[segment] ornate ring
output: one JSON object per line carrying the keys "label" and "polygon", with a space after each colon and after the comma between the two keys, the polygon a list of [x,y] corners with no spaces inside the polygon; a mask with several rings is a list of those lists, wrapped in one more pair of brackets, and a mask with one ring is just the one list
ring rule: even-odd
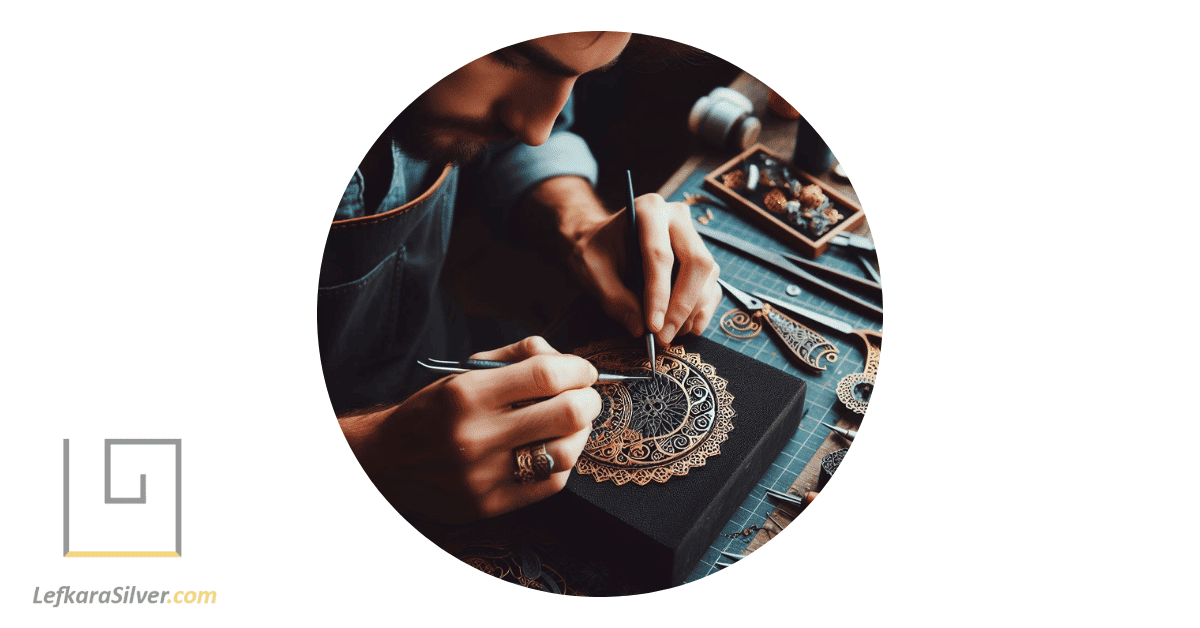
{"label": "ornate ring", "polygon": [[554,459],[546,452],[545,442],[517,447],[513,451],[517,469],[514,474],[518,482],[523,485],[545,480],[549,478],[554,467]]}
{"label": "ornate ring", "polygon": [[529,446],[521,446],[514,449],[513,452],[516,463],[517,469],[514,473],[518,482],[523,485],[529,484],[534,482],[534,473],[532,465],[532,458]]}
{"label": "ornate ring", "polygon": [[531,448],[532,462],[535,481],[541,481],[549,479],[555,465],[554,461],[547,451],[545,446],[545,442],[539,442]]}

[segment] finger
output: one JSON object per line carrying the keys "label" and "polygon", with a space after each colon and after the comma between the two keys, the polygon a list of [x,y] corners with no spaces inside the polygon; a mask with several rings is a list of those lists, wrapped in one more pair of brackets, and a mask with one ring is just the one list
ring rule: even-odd
{"label": "finger", "polygon": [[555,355],[560,354],[545,339],[539,336],[531,336],[522,340],[498,349],[477,353],[471,356],[470,359],[512,362],[517,362],[536,355]]}
{"label": "finger", "polygon": [[716,280],[719,274],[719,268],[718,272],[713,274],[710,285],[706,288],[706,295],[693,316],[691,332],[698,335],[703,333],[706,329],[720,303],[722,295],[722,291],[720,286]]}
{"label": "finger", "polygon": [[602,405],[599,393],[590,387],[565,391],[552,398],[505,413],[498,425],[495,440],[499,448],[510,450],[522,444],[552,440],[582,433],[590,433],[593,421],[600,413]]}
{"label": "finger", "polygon": [[485,512],[485,516],[492,516],[527,506],[555,494],[564,487],[587,442],[589,431],[582,431],[571,436],[546,443],[547,454],[555,461],[550,479],[526,485],[519,484],[515,478],[516,465],[511,452],[506,460],[505,477],[496,482],[496,488],[482,499],[481,508]]}
{"label": "finger", "polygon": [[664,201],[662,197],[656,194],[648,194],[637,199],[639,237],[641,246],[645,284],[644,298],[645,308],[644,312],[649,330],[658,333],[663,329],[671,294],[671,274],[674,261],[674,253],[671,246],[670,217],[672,206]]}
{"label": "finger", "polygon": [[552,496],[564,488],[570,475],[570,470],[564,470],[553,474],[546,480],[526,485],[521,485],[515,481],[503,483],[483,498],[479,508],[481,517],[494,517],[527,506]]}
{"label": "finger", "polygon": [[588,387],[595,383],[598,373],[593,365],[578,356],[560,354],[554,355],[543,354],[533,356],[511,365],[493,369],[471,371],[457,376],[444,385],[451,397],[448,401],[455,407],[502,409],[520,401],[555,396],[564,391]]}
{"label": "finger", "polygon": [[636,337],[643,335],[642,310],[639,299],[620,279],[620,273],[616,267],[614,258],[606,256],[592,256],[584,262],[587,273],[593,284],[595,293],[599,296],[605,312],[608,316],[620,322]]}
{"label": "finger", "polygon": [[709,283],[714,281],[713,277],[716,264],[711,254],[692,225],[684,210],[676,214],[670,224],[670,237],[680,264],[680,270],[675,282],[661,335],[665,342],[670,342],[684,323],[691,317],[706,295],[705,291]]}
{"label": "finger", "polygon": [[581,431],[575,434],[546,443],[547,453],[551,455],[554,461],[553,472],[561,472],[573,469],[587,444],[591,432],[589,424],[589,429]]}
{"label": "finger", "polygon": [[[488,494],[499,489],[512,489],[514,484],[520,486],[515,477],[517,466],[514,448],[495,452],[485,461],[472,470],[467,481],[467,490],[485,500]],[[552,461],[551,474],[570,471],[574,467],[586,445],[590,433],[590,428],[562,438],[545,441],[546,452]],[[533,445],[537,443],[525,443],[521,446]]]}

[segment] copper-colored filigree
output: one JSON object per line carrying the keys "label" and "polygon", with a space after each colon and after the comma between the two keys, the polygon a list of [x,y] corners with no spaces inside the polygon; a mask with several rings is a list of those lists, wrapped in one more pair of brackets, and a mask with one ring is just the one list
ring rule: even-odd
{"label": "copper-colored filigree", "polygon": [[758,335],[762,328],[759,317],[753,316],[736,307],[723,314],[719,322],[719,327],[726,335],[738,339],[749,339]]}
{"label": "copper-colored filigree", "polygon": [[871,330],[858,330],[853,333],[865,343],[865,367],[863,372],[849,374],[842,378],[837,385],[836,390],[839,401],[851,412],[861,415],[865,414],[878,370],[882,343],[882,334]]}
{"label": "copper-colored filigree", "polygon": [[[630,481],[643,486],[652,481],[665,482],[672,477],[686,475],[692,468],[703,466],[708,457],[720,454],[720,445],[734,428],[733,396],[726,389],[728,381],[716,375],[714,367],[702,361],[698,354],[688,353],[681,347],[671,347],[658,354],[658,376],[652,379],[597,385],[602,401],[601,413],[593,420],[593,430],[576,466],[577,473],[593,476],[597,482],[609,480],[620,486]],[[646,375],[650,368],[643,344],[617,340],[592,343],[574,353],[588,359],[600,370],[626,374]]]}
{"label": "copper-colored filigree", "polygon": [[524,545],[505,542],[475,542],[466,545],[451,553],[468,565],[493,577],[525,587],[557,594],[580,596],[586,594],[571,586],[557,569],[545,563],[537,553]]}
{"label": "copper-colored filigree", "polygon": [[533,466],[531,449],[528,445],[515,448],[513,451],[514,457],[516,463],[517,469],[514,474],[519,484],[524,485],[530,484],[536,481],[535,472]]}

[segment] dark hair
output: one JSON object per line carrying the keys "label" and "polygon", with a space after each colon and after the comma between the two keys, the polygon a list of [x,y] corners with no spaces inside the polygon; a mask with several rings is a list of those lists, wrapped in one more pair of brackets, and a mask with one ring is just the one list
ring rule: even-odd
{"label": "dark hair", "polygon": [[664,70],[675,70],[687,65],[701,65],[720,61],[717,57],[697,48],[671,40],[638,33],[633,33],[621,57],[621,63],[633,71],[642,72],[652,72]]}

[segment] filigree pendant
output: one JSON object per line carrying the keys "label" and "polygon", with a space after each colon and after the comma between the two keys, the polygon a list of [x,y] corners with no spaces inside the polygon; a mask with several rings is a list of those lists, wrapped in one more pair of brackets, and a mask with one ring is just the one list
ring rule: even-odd
{"label": "filigree pendant", "polygon": [[858,330],[853,333],[865,343],[865,367],[863,372],[848,374],[840,380],[836,388],[836,392],[839,400],[848,410],[856,414],[862,415],[866,412],[874,385],[879,366],[882,341],[882,334],[871,330]]}
{"label": "filigree pendant", "polygon": [[[652,481],[665,482],[672,477],[686,475],[692,468],[704,465],[708,457],[720,454],[719,446],[733,429],[733,397],[726,389],[728,381],[716,375],[714,367],[702,361],[699,355],[675,346],[658,354],[658,376],[653,379],[597,385],[602,401],[601,413],[593,420],[593,430],[576,466],[577,473],[593,476],[597,482],[609,480],[620,486],[630,481],[643,486]],[[574,353],[589,360],[600,370],[632,375],[649,374],[649,361],[643,344],[617,340],[592,343]]]}

